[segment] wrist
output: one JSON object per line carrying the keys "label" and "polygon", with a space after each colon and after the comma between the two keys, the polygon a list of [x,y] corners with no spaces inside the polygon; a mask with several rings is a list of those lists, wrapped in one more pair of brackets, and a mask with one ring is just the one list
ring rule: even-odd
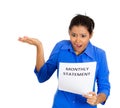
{"label": "wrist", "polygon": [[106,95],[103,93],[101,93],[97,95],[96,105],[97,104],[99,104],[105,101],[106,99]]}

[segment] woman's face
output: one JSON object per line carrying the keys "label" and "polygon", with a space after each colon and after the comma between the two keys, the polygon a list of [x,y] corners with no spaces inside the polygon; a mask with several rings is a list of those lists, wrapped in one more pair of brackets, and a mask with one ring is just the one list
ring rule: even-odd
{"label": "woman's face", "polygon": [[70,38],[70,40],[72,44],[74,50],[77,55],[81,54],[85,49],[86,48],[89,41],[92,36],[92,34],[90,34],[85,26],[80,26],[82,25],[78,26],[73,26],[69,32]]}

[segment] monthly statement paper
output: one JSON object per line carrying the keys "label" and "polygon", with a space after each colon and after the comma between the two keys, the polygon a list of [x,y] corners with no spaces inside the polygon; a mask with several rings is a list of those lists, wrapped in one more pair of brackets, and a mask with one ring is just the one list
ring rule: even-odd
{"label": "monthly statement paper", "polygon": [[93,91],[93,87],[95,74],[96,68],[96,62],[87,62],[83,63],[60,63],[59,68],[59,73],[58,86],[59,90],[61,90],[74,93],[79,94],[85,94],[89,92]]}

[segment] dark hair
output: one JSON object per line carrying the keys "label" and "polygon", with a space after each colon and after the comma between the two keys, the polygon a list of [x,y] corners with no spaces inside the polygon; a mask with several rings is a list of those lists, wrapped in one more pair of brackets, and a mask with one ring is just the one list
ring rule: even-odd
{"label": "dark hair", "polygon": [[81,25],[87,27],[88,30],[90,34],[91,34],[95,26],[95,24],[93,20],[94,19],[92,19],[89,17],[85,15],[81,15],[79,14],[74,17],[73,18],[71,21],[69,26],[69,30],[71,30],[73,26],[77,26]]}

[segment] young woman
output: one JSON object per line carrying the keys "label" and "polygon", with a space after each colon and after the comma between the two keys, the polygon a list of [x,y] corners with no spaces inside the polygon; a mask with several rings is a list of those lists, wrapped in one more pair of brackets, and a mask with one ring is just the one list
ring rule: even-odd
{"label": "young woman", "polygon": [[[87,16],[83,15],[76,15],[71,21],[69,26],[69,30],[70,40],[63,40],[57,43],[51,53],[49,59],[45,62],[44,58],[44,54],[42,44],[38,39],[28,37],[24,36],[19,38],[19,41],[31,44],[35,46],[36,46],[37,53],[36,60],[36,66],[34,71],[40,83],[44,82],[50,78],[57,68],[58,78],[59,80],[59,65],[61,62],[68,63],[79,63],[96,62],[95,79],[94,85],[93,87],[93,91],[89,91],[89,93],[84,95],[77,94],[57,89],[56,93],[54,97],[54,100],[52,108],[97,108],[97,104],[104,104],[106,101],[110,93],[110,92],[109,71],[107,63],[105,51],[93,45],[90,41],[91,38],[93,34],[93,30],[95,25],[93,19]],[[95,82],[97,82],[97,94],[95,91]],[[80,83],[82,82],[77,82]]]}

